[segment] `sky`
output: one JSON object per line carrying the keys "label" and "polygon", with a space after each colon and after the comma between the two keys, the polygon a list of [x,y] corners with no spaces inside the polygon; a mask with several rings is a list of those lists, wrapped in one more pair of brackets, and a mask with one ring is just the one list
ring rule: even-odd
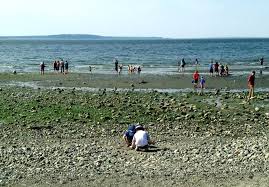
{"label": "sky", "polygon": [[18,36],[64,34],[92,34],[108,36],[133,36],[138,37],[149,36],[173,38],[206,38],[229,37],[269,37],[269,13],[268,9],[269,5],[269,0],[166,0],[0,0],[0,36]]}

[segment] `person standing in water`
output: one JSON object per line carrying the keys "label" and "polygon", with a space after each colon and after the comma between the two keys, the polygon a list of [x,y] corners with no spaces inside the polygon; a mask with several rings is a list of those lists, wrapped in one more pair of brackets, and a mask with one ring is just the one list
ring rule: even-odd
{"label": "person standing in water", "polygon": [[199,62],[197,58],[195,60],[195,64],[196,72],[198,69]]}
{"label": "person standing in water", "polygon": [[254,93],[255,79],[255,71],[252,71],[251,75],[248,77],[248,85],[249,89],[248,100],[247,98],[248,102],[250,99],[254,99]]}
{"label": "person standing in water", "polygon": [[54,72],[57,71],[57,63],[56,59],[53,63],[53,66]]}
{"label": "person standing in water", "polygon": [[181,61],[180,66],[180,71],[183,72],[185,71],[185,67],[186,63],[184,57]]}
{"label": "person standing in water", "polygon": [[61,73],[64,73],[65,71],[64,62],[65,61],[61,60],[60,65],[60,69]]}
{"label": "person standing in water", "polygon": [[69,73],[68,72],[69,66],[69,64],[66,60],[64,64],[65,74]]}
{"label": "person standing in water", "polygon": [[43,75],[44,75],[45,67],[45,63],[43,62],[41,62],[40,67],[40,74]]}
{"label": "person standing in water", "polygon": [[210,76],[214,77],[213,76],[214,68],[213,61],[212,59],[211,62],[209,66],[209,70]]}
{"label": "person standing in water", "polygon": [[115,70],[118,74],[119,63],[118,59],[115,58],[114,61],[115,66]]}
{"label": "person standing in water", "polygon": [[137,71],[140,76],[141,70],[142,72],[141,66],[138,66],[138,67]]}
{"label": "person standing in water", "polygon": [[214,69],[216,77],[218,74],[219,76],[219,65],[217,61],[214,65]]}

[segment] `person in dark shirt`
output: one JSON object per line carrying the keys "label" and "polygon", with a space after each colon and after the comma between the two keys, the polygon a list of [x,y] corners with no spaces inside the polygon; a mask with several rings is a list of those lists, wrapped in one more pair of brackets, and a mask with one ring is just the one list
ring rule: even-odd
{"label": "person in dark shirt", "polygon": [[254,97],[254,93],[255,79],[255,71],[252,71],[252,73],[248,78],[248,83],[249,91],[248,100],[255,98]]}

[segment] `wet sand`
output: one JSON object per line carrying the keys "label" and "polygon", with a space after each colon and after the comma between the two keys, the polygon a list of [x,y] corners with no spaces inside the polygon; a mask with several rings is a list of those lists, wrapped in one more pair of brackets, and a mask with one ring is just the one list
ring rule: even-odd
{"label": "wet sand", "polygon": [[[15,75],[11,74],[0,74],[0,84],[5,85],[20,85],[20,83],[25,83],[21,85],[26,85],[34,87],[60,87],[93,88],[109,88],[113,89],[115,88],[156,89],[193,89],[192,79],[192,75],[177,74],[179,75],[136,75],[138,74],[130,75],[122,75],[86,74],[71,73],[67,75],[58,74],[52,73],[48,73],[43,76],[36,74],[31,73],[27,74],[19,74]],[[210,90],[215,89],[224,89],[228,90],[232,89],[243,90],[247,89],[247,79],[248,75],[242,75],[240,76],[214,77],[206,76],[206,89]],[[265,90],[269,88],[269,75],[256,75],[256,88],[258,89]]]}

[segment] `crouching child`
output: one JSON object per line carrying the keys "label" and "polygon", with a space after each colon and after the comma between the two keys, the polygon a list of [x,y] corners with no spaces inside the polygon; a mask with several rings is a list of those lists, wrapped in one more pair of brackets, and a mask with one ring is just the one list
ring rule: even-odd
{"label": "crouching child", "polygon": [[154,144],[154,142],[150,140],[150,137],[147,131],[145,131],[144,127],[140,126],[138,126],[135,128],[136,132],[134,135],[131,146],[130,146],[131,148],[136,150],[137,151],[148,151],[149,146],[150,144]]}
{"label": "crouching child", "polygon": [[131,146],[134,135],[136,132],[136,125],[130,125],[127,130],[127,131],[124,132],[123,138],[125,142],[128,147]]}

